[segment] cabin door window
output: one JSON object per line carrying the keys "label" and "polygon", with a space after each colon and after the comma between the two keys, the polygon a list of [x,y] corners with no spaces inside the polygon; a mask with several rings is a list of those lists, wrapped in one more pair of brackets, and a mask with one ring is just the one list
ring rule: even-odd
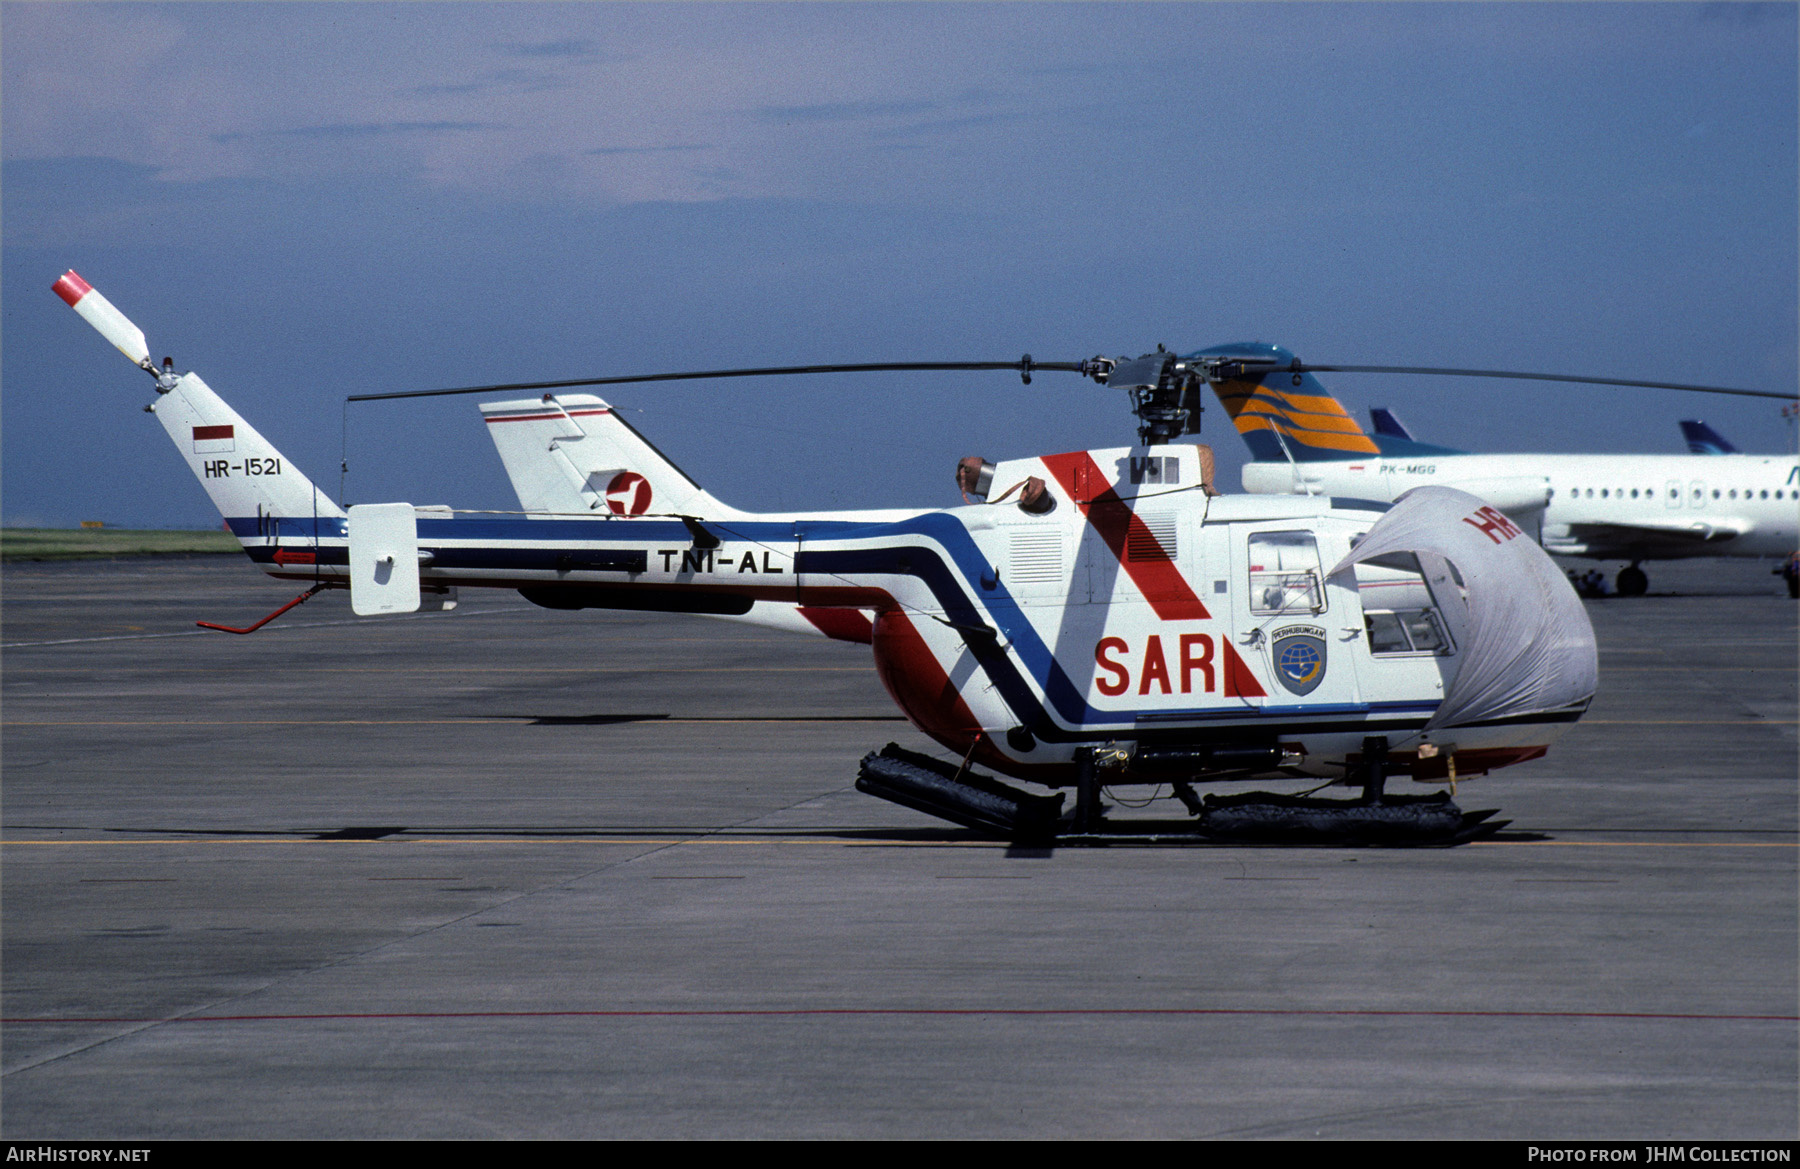
{"label": "cabin door window", "polygon": [[1248,543],[1248,580],[1252,615],[1263,617],[1322,613],[1326,606],[1322,582],[1323,576],[1314,535],[1310,532],[1261,532],[1250,535]]}

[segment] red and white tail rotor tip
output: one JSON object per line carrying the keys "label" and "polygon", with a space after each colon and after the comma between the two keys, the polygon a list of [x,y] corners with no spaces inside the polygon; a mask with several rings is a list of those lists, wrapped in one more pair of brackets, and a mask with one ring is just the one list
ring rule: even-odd
{"label": "red and white tail rotor tip", "polygon": [[73,308],[82,298],[93,291],[91,286],[71,268],[53,285],[53,290]]}
{"label": "red and white tail rotor tip", "polygon": [[71,268],[53,286],[53,290],[104,337],[137,365],[154,372],[143,332]]}

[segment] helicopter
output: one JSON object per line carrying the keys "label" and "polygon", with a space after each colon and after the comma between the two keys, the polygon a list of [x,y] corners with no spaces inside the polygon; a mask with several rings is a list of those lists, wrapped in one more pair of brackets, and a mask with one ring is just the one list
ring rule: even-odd
{"label": "helicopter", "polygon": [[[961,761],[956,764],[890,744],[861,761],[858,789],[994,837],[1025,843],[1150,839],[1445,845],[1491,835],[1507,822],[1458,808],[1447,789],[1420,796],[1388,793],[1390,776],[1444,785],[1540,756],[1585,713],[1598,685],[1595,636],[1579,600],[1549,557],[1509,517],[1473,495],[1426,486],[1391,504],[1344,498],[1218,494],[1198,431],[1201,387],[1230,374],[1168,353],[1067,362],[918,363],[695,372],[357,396],[367,398],[532,390],[536,397],[488,402],[481,409],[522,502],[518,513],[471,512],[399,502],[340,507],[196,375],[152,362],[143,332],[72,270],[53,290],[155,381],[154,413],[252,561],[271,576],[311,587],[250,628],[208,627],[247,634],[325,589],[348,590],[353,611],[366,617],[453,606],[458,588],[507,588],[550,610],[621,609],[733,617],[871,643],[877,675],[910,722]],[[1127,393],[1140,424],[1138,445],[956,464],[964,504],[938,510],[750,513],[713,499],[595,395],[558,393],[576,386],[776,373],[858,372],[901,368],[1077,372]],[[1131,785],[1170,789],[1190,815],[1185,821],[1114,820],[1102,794]],[[1267,792],[1198,796],[1195,785],[1255,779],[1360,788],[1349,800]],[[976,766],[1049,791],[1044,795],[975,771]]]}

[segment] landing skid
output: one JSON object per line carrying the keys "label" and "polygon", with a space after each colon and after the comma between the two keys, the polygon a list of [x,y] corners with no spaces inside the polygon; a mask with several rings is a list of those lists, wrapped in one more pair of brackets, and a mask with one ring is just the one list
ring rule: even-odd
{"label": "landing skid", "polygon": [[1378,791],[1360,800],[1331,800],[1258,792],[1198,800],[1194,820],[1109,821],[1085,798],[1070,816],[1063,813],[1064,795],[1039,796],[891,743],[881,751],[864,757],[856,784],[858,790],[1018,845],[1072,845],[1118,843],[1206,843],[1271,845],[1451,846],[1492,836],[1511,822],[1491,819],[1496,810],[1464,812],[1445,794],[1388,797]]}
{"label": "landing skid", "polygon": [[1493,835],[1511,821],[1490,821],[1496,809],[1464,812],[1443,792],[1420,796],[1384,796],[1375,802],[1316,799],[1255,792],[1225,797],[1207,796],[1199,820],[1200,830],[1210,839],[1247,843],[1297,843],[1387,845],[1454,845]]}

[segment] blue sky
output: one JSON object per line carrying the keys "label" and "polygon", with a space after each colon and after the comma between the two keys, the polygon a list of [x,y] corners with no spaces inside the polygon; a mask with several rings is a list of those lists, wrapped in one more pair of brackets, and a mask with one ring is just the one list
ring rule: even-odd
{"label": "blue sky", "polygon": [[[342,407],[346,394],[718,366],[890,360],[1062,360],[1267,339],[1318,362],[1536,369],[1793,390],[1797,380],[1797,12],[1795,4],[930,4],[8,4],[0,5],[0,390],[6,523],[213,526],[211,508],[142,406],[151,386],[49,291],[73,266],[146,330],[154,353],[196,370],[334,495],[346,451],[348,499],[506,508],[514,501],[470,399]],[[949,504],[957,456],[1011,457],[1132,441],[1120,394],[1072,377],[963,374],[716,383],[615,392],[633,422],[717,495],[750,508]],[[1392,406],[1422,439],[1487,451],[1680,452],[1677,418],[1703,417],[1747,451],[1794,449],[1778,403],[1508,383],[1326,375],[1347,407]],[[1205,426],[1233,486],[1243,445],[1215,407]]]}

